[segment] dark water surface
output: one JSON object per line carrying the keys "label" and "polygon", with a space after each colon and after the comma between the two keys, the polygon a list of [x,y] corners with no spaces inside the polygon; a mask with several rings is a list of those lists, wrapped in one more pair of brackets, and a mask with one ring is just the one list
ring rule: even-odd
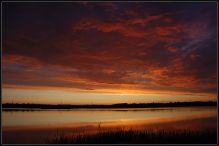
{"label": "dark water surface", "polygon": [[172,107],[170,108],[143,108],[135,109],[131,108],[123,109],[85,109],[63,110],[33,110],[27,111],[23,110],[15,111],[2,111],[2,117],[3,143],[45,143],[45,139],[54,136],[58,130],[66,134],[79,133],[90,133],[95,132],[101,129],[103,130],[106,129],[130,128],[138,130],[149,129],[171,129],[180,130],[184,129],[195,130],[215,130],[217,127],[217,107]]}

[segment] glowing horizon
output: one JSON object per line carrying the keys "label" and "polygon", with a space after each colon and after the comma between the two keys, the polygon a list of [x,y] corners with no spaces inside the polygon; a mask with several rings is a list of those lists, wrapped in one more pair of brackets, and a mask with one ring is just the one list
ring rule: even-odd
{"label": "glowing horizon", "polygon": [[2,99],[3,103],[7,102],[52,103],[93,104],[97,103],[106,104],[126,102],[127,103],[152,102],[196,101],[198,100],[202,101],[217,100],[217,4],[209,2],[191,3],[182,2],[176,3],[161,3],[157,2],[133,3],[116,3],[112,2],[102,3],[85,3],[81,2],[75,3],[10,3],[4,2],[2,6],[3,10],[2,39],[3,43],[2,52]]}

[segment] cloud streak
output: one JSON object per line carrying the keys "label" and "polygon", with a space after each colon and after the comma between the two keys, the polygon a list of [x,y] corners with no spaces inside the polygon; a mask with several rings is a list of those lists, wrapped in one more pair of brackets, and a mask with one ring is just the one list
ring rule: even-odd
{"label": "cloud streak", "polygon": [[[36,4],[24,4],[29,7],[26,8],[20,4],[16,6],[12,3],[7,3],[3,12],[9,14],[3,17],[3,52],[2,56],[3,66],[3,87],[12,88],[24,87],[51,88],[69,89],[81,92],[109,92],[116,93],[122,91],[144,93],[170,93],[172,92],[182,94],[207,94],[216,95],[217,62],[216,28],[216,6],[210,2],[206,4],[202,3],[193,4],[184,3],[180,6],[173,3],[164,3],[165,7],[158,9],[160,3],[142,3],[142,5],[137,3],[122,5],[119,3],[112,3],[108,5],[85,3],[76,3],[69,6],[62,3],[55,13],[56,6]],[[27,19],[34,16],[35,20],[29,20]],[[35,8],[27,13],[30,7]],[[192,5],[198,8],[191,8]],[[204,10],[205,14],[200,15]],[[19,22],[15,18],[20,18]],[[22,22],[24,26],[20,24]]]}

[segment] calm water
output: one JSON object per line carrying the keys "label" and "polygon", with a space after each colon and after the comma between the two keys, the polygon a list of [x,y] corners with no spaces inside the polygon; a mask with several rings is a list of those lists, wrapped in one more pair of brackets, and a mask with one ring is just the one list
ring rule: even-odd
{"label": "calm water", "polygon": [[[133,109],[91,109],[57,110],[47,110],[25,111],[3,111],[2,114],[3,138],[3,143],[36,143],[40,141],[36,137],[40,131],[42,138],[46,136],[51,135],[52,129],[69,129],[77,127],[83,127],[87,131],[94,129],[101,125],[102,127],[107,126],[126,126],[131,125],[137,128],[137,125],[144,125],[151,124],[147,127],[154,127],[151,125],[156,124],[161,127],[169,126],[173,127],[175,124],[175,127],[198,128],[196,129],[207,128],[211,129],[217,127],[217,107],[178,107],[176,108],[155,108]],[[24,141],[28,136],[33,138],[29,138],[30,141]],[[79,132],[79,130],[75,132]]]}
{"label": "calm water", "polygon": [[209,116],[216,116],[216,107],[180,107],[182,108],[176,107],[178,108],[155,108],[133,109],[87,109],[65,110],[46,110],[38,111],[40,110],[34,111],[3,111],[2,116],[3,116],[2,123],[3,126],[9,126],[32,125],[39,125],[58,124],[62,125],[68,123],[91,122],[117,121],[130,120],[137,120],[163,118],[179,118],[192,117],[190,118]]}

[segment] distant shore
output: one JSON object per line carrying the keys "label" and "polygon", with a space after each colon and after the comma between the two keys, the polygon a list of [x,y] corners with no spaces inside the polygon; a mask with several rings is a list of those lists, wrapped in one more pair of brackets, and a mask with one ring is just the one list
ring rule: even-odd
{"label": "distant shore", "polygon": [[178,102],[160,103],[133,103],[129,104],[127,103],[123,103],[108,105],[78,105],[62,104],[58,104],[54,105],[50,104],[30,104],[22,103],[24,104],[16,103],[8,103],[2,104],[2,109],[4,110],[23,109],[69,109],[88,108],[90,109],[95,108],[148,108],[167,107],[182,107],[201,106],[217,106],[217,102],[215,101],[209,101],[205,102],[201,101],[196,101],[192,102]]}

